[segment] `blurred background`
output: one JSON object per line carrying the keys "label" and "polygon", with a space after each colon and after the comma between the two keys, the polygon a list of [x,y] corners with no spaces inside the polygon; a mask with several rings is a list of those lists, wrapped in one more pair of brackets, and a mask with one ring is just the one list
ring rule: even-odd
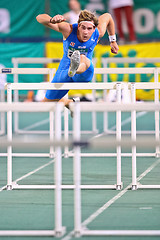
{"label": "blurred background", "polygon": [[[69,2],[69,0],[37,0],[39,1],[31,0],[0,0],[0,64],[4,67],[8,68],[13,67],[12,58],[29,57],[38,57],[61,58],[63,54],[62,35],[54,31],[43,26],[36,21],[36,16],[39,14],[46,13],[52,16],[59,14],[66,14],[67,21],[70,21],[69,17],[66,13],[76,11],[76,13],[81,9],[87,9],[95,12],[97,16],[109,11],[115,20],[117,37],[120,48],[118,55],[113,55],[110,51],[109,43],[107,34],[101,39],[94,52],[94,56],[97,60],[95,66],[100,67],[104,66],[101,60],[102,58],[115,57],[120,57],[151,58],[160,57],[160,0],[140,0],[128,1],[131,2],[133,15],[132,20],[134,35],[132,40],[126,17],[124,13],[122,15],[122,25],[123,37],[120,35],[119,28],[116,17],[116,12],[113,7],[114,0],[79,0],[79,9],[75,9],[77,4]],[[122,74],[118,76],[114,75],[108,76],[108,81],[153,81],[153,75],[147,75],[143,76]],[[155,63],[112,63],[107,66],[111,67],[153,67],[160,66],[156,61]],[[41,82],[45,80],[44,76],[38,75],[22,75],[18,77],[20,82]],[[152,99],[152,91],[142,91],[137,97],[139,100]],[[19,64],[19,67],[44,67],[44,64],[38,64]],[[6,75],[6,82],[13,82],[13,75]],[[45,67],[58,67],[58,63],[46,64]],[[96,81],[103,81],[103,77],[98,75],[96,77]],[[82,93],[83,96],[89,92]],[[122,2],[117,0],[114,2]],[[71,92],[71,95],[76,94]]]}

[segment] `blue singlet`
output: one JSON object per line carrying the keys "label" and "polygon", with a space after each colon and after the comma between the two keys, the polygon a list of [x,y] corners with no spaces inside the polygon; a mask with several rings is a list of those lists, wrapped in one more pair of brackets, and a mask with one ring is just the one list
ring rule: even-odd
{"label": "blue singlet", "polygon": [[[99,37],[99,33],[97,28],[96,27],[91,37],[87,42],[80,42],[77,37],[77,31],[78,25],[77,23],[72,25],[73,29],[71,33],[66,40],[63,41],[63,50],[64,52],[63,57],[60,63],[57,71],[52,81],[52,82],[56,83],[61,82],[87,82],[91,81],[94,73],[94,67],[92,61],[93,52],[96,45]],[[83,54],[90,59],[90,67],[84,72],[80,74],[76,74],[72,77],[68,77],[68,71],[70,64],[70,59],[72,55],[72,53],[76,50],[80,51],[80,54]],[[53,100],[54,99],[60,99],[70,90],[47,90],[45,98]]]}

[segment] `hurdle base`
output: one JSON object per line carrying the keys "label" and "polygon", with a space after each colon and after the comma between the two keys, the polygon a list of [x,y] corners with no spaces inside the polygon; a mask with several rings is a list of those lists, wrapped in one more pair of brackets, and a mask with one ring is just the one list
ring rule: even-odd
{"label": "hurdle base", "polygon": [[117,183],[116,188],[116,190],[122,190],[123,186],[123,184],[122,182],[119,186]]}
{"label": "hurdle base", "polygon": [[155,158],[160,158],[160,152],[156,152],[155,154]]}
{"label": "hurdle base", "polygon": [[66,227],[63,227],[59,230],[55,230],[55,237],[59,238],[63,236],[66,232]]}
{"label": "hurdle base", "polygon": [[11,190],[13,189],[13,186],[11,185],[7,185],[6,190],[10,191]]}
{"label": "hurdle base", "polygon": [[55,156],[55,154],[54,153],[50,153],[49,156],[49,158],[53,159]]}
{"label": "hurdle base", "polygon": [[64,153],[64,158],[69,158],[70,157],[69,153]]}
{"label": "hurdle base", "polygon": [[132,185],[131,190],[137,190],[137,185]]}

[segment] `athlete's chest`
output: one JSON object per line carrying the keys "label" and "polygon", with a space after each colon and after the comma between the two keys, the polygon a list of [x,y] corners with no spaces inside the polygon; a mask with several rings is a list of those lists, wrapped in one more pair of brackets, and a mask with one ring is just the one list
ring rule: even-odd
{"label": "athlete's chest", "polygon": [[83,54],[87,56],[89,52],[93,51],[94,48],[96,43],[96,40],[92,37],[86,42],[80,42],[77,37],[75,37],[71,39],[68,42],[68,54],[67,54],[69,58],[70,58],[75,50],[81,51],[80,52],[80,54]]}

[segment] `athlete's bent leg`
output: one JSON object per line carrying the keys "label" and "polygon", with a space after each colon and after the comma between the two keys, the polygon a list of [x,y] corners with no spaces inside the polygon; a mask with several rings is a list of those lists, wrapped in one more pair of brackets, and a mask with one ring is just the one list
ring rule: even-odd
{"label": "athlete's bent leg", "polygon": [[86,71],[90,66],[90,59],[86,57],[86,56],[82,54],[81,56],[80,54],[80,64],[76,72],[78,74],[80,74]]}

